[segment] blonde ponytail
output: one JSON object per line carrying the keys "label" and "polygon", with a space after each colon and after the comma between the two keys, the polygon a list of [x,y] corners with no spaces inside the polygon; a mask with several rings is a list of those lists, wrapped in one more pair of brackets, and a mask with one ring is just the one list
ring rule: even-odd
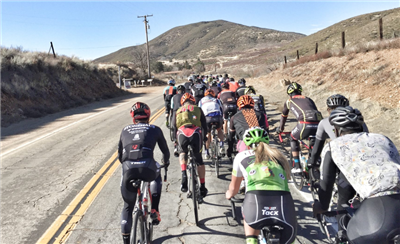
{"label": "blonde ponytail", "polygon": [[284,155],[276,148],[274,148],[265,143],[261,142],[260,142],[256,148],[255,151],[255,156],[256,156],[255,160],[255,164],[260,163],[264,161],[272,161],[282,166],[285,171],[286,175],[286,178],[290,180],[290,167],[288,161]]}

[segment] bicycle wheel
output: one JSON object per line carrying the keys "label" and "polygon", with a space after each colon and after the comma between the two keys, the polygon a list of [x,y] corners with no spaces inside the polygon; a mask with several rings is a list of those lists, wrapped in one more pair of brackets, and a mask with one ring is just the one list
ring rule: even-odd
{"label": "bicycle wheel", "polygon": [[195,222],[197,227],[198,225],[198,201],[197,196],[198,198],[197,191],[197,183],[196,178],[197,176],[195,166],[196,165],[193,161],[193,159],[192,158],[191,177],[191,186],[193,205],[193,209],[195,217]]}
{"label": "bicycle wheel", "polygon": [[140,211],[136,211],[133,218],[133,226],[131,236],[131,244],[144,244],[145,242],[145,230],[144,228],[145,224],[143,218],[142,212]]}
{"label": "bicycle wheel", "polygon": [[[297,173],[292,173],[292,171],[291,172],[291,177],[294,183],[296,188],[299,190],[301,190],[303,188],[304,182],[303,172]],[[292,149],[291,148],[290,157],[290,161],[291,169],[292,169],[296,166],[295,165],[292,153]],[[300,158],[301,156],[301,152],[299,156]]]}

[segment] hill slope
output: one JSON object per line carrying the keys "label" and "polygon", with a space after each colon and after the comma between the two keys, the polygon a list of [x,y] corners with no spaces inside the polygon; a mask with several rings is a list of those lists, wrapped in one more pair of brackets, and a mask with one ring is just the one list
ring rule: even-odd
{"label": "hill slope", "polygon": [[383,22],[383,38],[388,39],[395,36],[400,37],[400,8],[396,8],[394,9],[361,15],[344,20],[318,32],[285,45],[280,49],[283,51],[292,51],[290,57],[294,57],[297,49],[301,55],[314,54],[316,42],[318,45],[319,51],[341,48],[341,44],[342,32],[345,31],[345,37],[346,47],[349,47],[373,41],[379,40],[379,18],[382,18]]}
{"label": "hill slope", "polygon": [[[198,57],[213,57],[226,54],[236,50],[242,50],[259,47],[266,47],[291,42],[306,35],[290,32],[284,32],[263,28],[246,26],[222,20],[216,21],[202,22],[176,27],[162,34],[149,42],[149,47],[152,57],[160,58],[161,57],[171,58],[190,59]],[[110,54],[94,60],[94,62],[111,62],[122,61],[120,62],[132,61],[132,53],[136,49],[145,47],[143,45],[124,48]]]}

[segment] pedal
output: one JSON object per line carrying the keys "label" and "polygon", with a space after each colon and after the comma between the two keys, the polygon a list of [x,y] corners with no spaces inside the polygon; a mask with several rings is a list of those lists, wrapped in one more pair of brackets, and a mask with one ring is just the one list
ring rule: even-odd
{"label": "pedal", "polygon": [[187,194],[187,198],[192,198],[192,193],[189,191]]}

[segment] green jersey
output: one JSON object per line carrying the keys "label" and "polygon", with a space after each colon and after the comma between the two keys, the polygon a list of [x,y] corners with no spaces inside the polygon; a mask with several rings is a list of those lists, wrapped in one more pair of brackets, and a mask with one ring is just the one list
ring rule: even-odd
{"label": "green jersey", "polygon": [[246,191],[262,190],[271,191],[289,191],[288,180],[285,175],[285,171],[281,165],[272,161],[266,161],[256,164],[255,163],[255,154],[253,150],[247,150],[240,153],[236,156],[233,164],[233,168],[232,175],[238,177],[244,177],[246,185]]}

